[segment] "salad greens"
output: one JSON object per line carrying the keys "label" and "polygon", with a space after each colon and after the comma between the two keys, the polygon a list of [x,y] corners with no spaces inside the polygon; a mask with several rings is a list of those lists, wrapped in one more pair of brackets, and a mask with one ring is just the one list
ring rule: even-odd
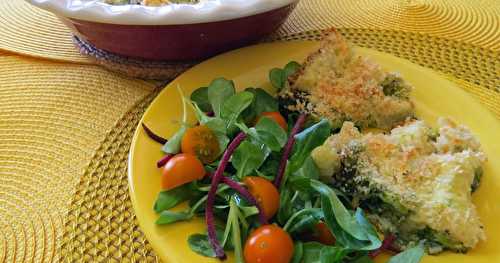
{"label": "salad greens", "polygon": [[[346,197],[337,195],[338,191],[332,186],[319,181],[319,171],[310,154],[332,134],[332,127],[326,119],[315,121],[304,116],[287,116],[289,131],[279,124],[275,116],[281,117],[278,100],[262,88],[250,88],[237,92],[233,81],[218,77],[207,86],[195,90],[188,99],[183,97],[184,111],[189,104],[196,113],[199,125],[205,125],[217,139],[220,151],[215,162],[202,164],[208,176],[193,180],[172,189],[166,189],[159,193],[153,209],[159,215],[156,224],[163,225],[188,220],[196,216],[204,216],[207,223],[207,233],[192,234],[187,241],[192,251],[207,257],[225,258],[225,250],[234,251],[236,262],[248,262],[246,250],[252,248],[248,241],[263,226],[274,223],[293,240],[292,248],[286,255],[286,262],[309,263],[368,262],[384,248],[378,234],[361,209],[351,206],[351,202]],[[184,115],[181,128],[164,145],[162,150],[170,156],[180,154],[181,145],[184,152],[184,139],[190,128]],[[301,68],[297,62],[290,62],[283,69],[273,68],[269,74],[271,84],[278,90],[285,86],[288,78]],[[394,256],[390,262],[419,262],[424,252],[421,245]],[[336,240],[334,244],[321,243],[312,235],[319,224],[325,224],[327,233]],[[280,204],[269,215],[269,194],[262,194],[266,186],[275,189],[274,201]],[[254,190],[247,182],[253,178],[263,178],[270,186],[260,185]],[[174,212],[170,209],[185,201],[190,205],[186,210]],[[201,133],[197,147],[205,147]],[[254,246],[252,253],[260,253]],[[274,115],[262,115],[271,111]],[[285,253],[279,250],[272,253]]]}
{"label": "salad greens", "polygon": [[221,117],[221,114],[224,103],[226,101],[235,94],[234,82],[223,78],[218,78],[213,80],[208,87],[207,94],[211,107],[216,117]]}
{"label": "salad greens", "polygon": [[281,90],[286,84],[287,83],[287,79],[291,76],[301,68],[300,64],[294,61],[292,61],[285,65],[283,69],[279,68],[273,68],[269,73],[269,78],[272,85],[274,87],[279,90]]}
{"label": "salad greens", "polygon": [[189,184],[186,184],[168,191],[163,191],[159,193],[153,208],[155,212],[160,213],[165,210],[172,208],[184,201],[189,200],[193,195],[193,183]]}
{"label": "salad greens", "polygon": [[265,112],[275,112],[279,111],[279,105],[277,100],[272,96],[264,90],[260,88],[248,88],[244,90],[254,94],[254,99],[250,107],[243,115],[247,121],[252,121],[256,117],[260,115]]}
{"label": "salad greens", "polygon": [[388,263],[419,263],[424,254],[424,248],[422,244],[419,244],[418,246],[408,249],[398,254],[390,259]]}
{"label": "salad greens", "polygon": [[288,168],[292,174],[300,168],[301,168],[305,161],[310,155],[311,151],[318,146],[322,145],[325,140],[330,136],[331,127],[329,123],[326,119],[322,119],[322,120],[308,128],[303,131],[295,136],[295,146],[292,153],[291,157],[289,161]]}
{"label": "salad greens", "polygon": [[266,157],[265,153],[261,149],[262,145],[257,145],[249,141],[244,141],[236,150],[233,155],[231,161],[233,166],[237,171],[235,176],[238,178],[243,178],[243,177],[251,174],[260,167],[263,163]]}

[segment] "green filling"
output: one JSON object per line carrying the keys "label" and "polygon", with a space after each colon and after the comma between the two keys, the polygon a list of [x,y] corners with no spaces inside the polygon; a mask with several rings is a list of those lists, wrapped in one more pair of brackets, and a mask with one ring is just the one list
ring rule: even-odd
{"label": "green filling", "polygon": [[407,85],[401,77],[391,74],[390,74],[379,84],[382,86],[384,95],[389,96],[397,97],[403,99],[408,99],[409,95],[411,91],[411,87]]}
{"label": "green filling", "polygon": [[367,212],[369,220],[376,226],[378,230],[384,233],[391,233],[396,235],[397,239],[395,242],[395,246],[401,250],[407,249],[417,245],[423,240],[427,253],[432,254],[437,254],[447,249],[457,252],[464,253],[468,250],[462,243],[454,240],[446,233],[436,231],[428,227],[420,228],[415,228],[416,224],[407,219],[411,212],[405,209],[406,210],[401,211],[396,208],[398,205],[386,203],[379,198],[372,198],[367,202],[362,202],[362,206]]}
{"label": "green filling", "polygon": [[474,177],[473,181],[471,185],[471,191],[472,193],[476,191],[480,185],[481,179],[482,179],[483,171],[482,167],[478,167],[475,171]]}
{"label": "green filling", "polygon": [[391,233],[397,236],[396,246],[402,250],[418,245],[421,240],[425,241],[425,247],[428,254],[437,254],[446,249],[458,252],[464,253],[468,250],[462,243],[454,240],[446,232],[439,232],[425,226],[418,226],[409,219],[413,212],[399,202],[398,197],[387,192],[366,180],[362,181],[358,180],[354,181],[356,171],[348,164],[355,163],[355,160],[347,160],[343,159],[343,165],[344,165],[342,174],[335,177],[333,183],[336,189],[339,189],[352,202],[353,208],[358,205],[366,211],[367,217],[377,228],[381,233]]}
{"label": "green filling", "polygon": [[411,247],[417,244],[422,240],[426,241],[425,242],[425,248],[429,254],[437,254],[441,252],[445,249],[451,250],[455,252],[464,253],[468,250],[462,243],[454,240],[445,232],[439,232],[427,227],[420,229],[412,229],[406,232],[397,233],[398,238],[396,242],[396,245],[403,249]]}

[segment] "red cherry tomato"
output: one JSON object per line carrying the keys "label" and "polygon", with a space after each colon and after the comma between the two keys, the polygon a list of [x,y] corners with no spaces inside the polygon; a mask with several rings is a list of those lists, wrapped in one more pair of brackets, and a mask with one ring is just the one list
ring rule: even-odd
{"label": "red cherry tomato", "polygon": [[181,149],[182,153],[186,153],[191,154],[196,156],[204,163],[211,163],[217,159],[219,151],[219,145],[217,137],[211,129],[204,125],[199,125],[191,128],[188,128],[182,139],[181,144]]}
{"label": "red cherry tomato", "polygon": [[323,244],[327,245],[331,245],[335,244],[336,239],[335,238],[328,227],[324,222],[318,222],[320,223],[316,224],[313,231],[314,231],[312,238],[317,241]]}
{"label": "red cherry tomato", "polygon": [[244,258],[246,263],[289,263],[293,256],[294,249],[294,245],[292,240],[288,233],[281,228],[275,225],[264,225],[253,231],[247,240],[244,247]]}
{"label": "red cherry tomato", "polygon": [[161,167],[162,175],[162,190],[169,190],[190,182],[201,179],[205,176],[205,170],[203,165],[199,159],[195,156],[190,154],[177,154],[168,161],[165,166]]}
{"label": "red cherry tomato", "polygon": [[276,187],[269,181],[261,177],[251,176],[246,176],[243,181],[247,187],[249,191],[256,200],[263,210],[266,217],[268,219],[272,218],[276,213],[279,209],[280,197],[279,193]]}

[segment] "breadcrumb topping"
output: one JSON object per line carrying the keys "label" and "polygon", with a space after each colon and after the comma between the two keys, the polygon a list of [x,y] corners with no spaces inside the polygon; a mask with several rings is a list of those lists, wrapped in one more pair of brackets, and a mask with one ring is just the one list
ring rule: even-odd
{"label": "breadcrumb topping", "polygon": [[[438,120],[439,131],[437,137],[433,129],[421,121],[412,121],[394,129],[388,134],[374,134],[370,133],[363,135],[357,130],[351,122],[346,122],[339,133],[331,136],[322,147],[322,151],[328,149],[337,153],[345,158],[353,158],[349,147],[355,142],[362,147],[362,151],[356,153],[356,182],[366,181],[370,182],[370,188],[376,188],[397,199],[403,207],[411,212],[404,224],[399,226],[407,232],[413,229],[420,229],[427,227],[442,234],[448,238],[461,244],[467,248],[472,248],[481,240],[485,240],[485,234],[479,217],[475,207],[471,200],[471,186],[478,171],[482,169],[482,165],[486,160],[485,154],[481,151],[479,142],[465,126],[459,125],[447,118],[442,118]],[[315,161],[322,157],[313,155]]]}
{"label": "breadcrumb topping", "polygon": [[398,74],[385,72],[378,64],[364,57],[357,55],[340,33],[333,31],[322,43],[320,49],[307,58],[301,70],[289,78],[289,85],[281,92],[280,97],[285,100],[292,101],[288,106],[289,110],[307,113],[317,117],[327,118],[335,126],[341,128],[343,121],[353,121],[357,126],[366,127],[376,127],[386,129],[390,128],[409,117],[414,115],[414,108],[412,102],[408,99],[411,88]]}

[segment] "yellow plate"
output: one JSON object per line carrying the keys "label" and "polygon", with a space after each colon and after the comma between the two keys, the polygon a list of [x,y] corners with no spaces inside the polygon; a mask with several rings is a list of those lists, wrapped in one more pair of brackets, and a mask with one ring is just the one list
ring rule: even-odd
{"label": "yellow plate", "polygon": [[[404,78],[414,85],[413,97],[419,117],[433,124],[438,116],[449,116],[466,125],[478,136],[489,159],[486,165],[482,185],[473,196],[486,230],[488,241],[481,243],[474,249],[465,255],[449,253],[444,253],[438,256],[426,256],[423,262],[438,262],[442,263],[461,262],[500,262],[500,200],[497,195],[500,191],[500,123],[485,109],[463,91],[432,71],[393,56],[367,49],[359,48],[360,53],[373,58],[387,69],[400,72]],[[274,67],[281,67],[291,60],[302,61],[308,53],[317,48],[317,42],[289,42],[283,43],[262,44],[245,48],[221,55],[200,64],[180,76],[161,92],[148,109],[142,119],[151,129],[166,137],[171,136],[179,127],[179,123],[182,113],[181,101],[176,86],[181,87],[187,97],[194,89],[208,84],[213,79],[221,76],[234,80],[237,88],[256,87],[270,87],[267,78],[269,70]],[[164,262],[173,263],[217,262],[216,260],[203,257],[192,252],[187,245],[187,239],[190,234],[204,232],[206,228],[203,219],[195,219],[189,222],[183,222],[161,227],[155,225],[156,215],[152,208],[156,197],[160,189],[160,174],[154,163],[162,157],[159,145],[147,137],[141,128],[138,128],[133,138],[129,161],[129,180],[132,202],[141,228],[157,253]],[[231,254],[227,262],[232,262]],[[383,263],[383,258],[378,260]]]}

